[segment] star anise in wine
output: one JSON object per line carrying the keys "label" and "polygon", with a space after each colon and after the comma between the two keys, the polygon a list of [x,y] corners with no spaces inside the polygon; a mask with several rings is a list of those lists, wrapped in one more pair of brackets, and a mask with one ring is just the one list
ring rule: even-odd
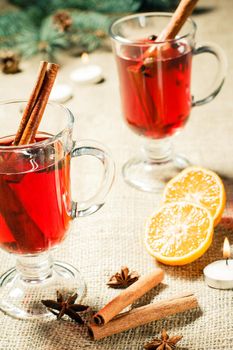
{"label": "star anise in wine", "polygon": [[65,300],[63,296],[58,290],[57,292],[57,299],[56,301],[52,300],[41,300],[42,303],[47,307],[49,311],[55,315],[56,315],[58,320],[62,318],[65,315],[69,316],[71,319],[79,323],[79,324],[83,324],[84,322],[82,318],[80,317],[79,313],[87,310],[90,307],[83,305],[79,304],[75,304],[75,300],[77,299],[77,295],[76,293],[70,296],[66,299]]}
{"label": "star anise in wine", "polygon": [[121,272],[118,272],[112,276],[109,280],[107,284],[109,287],[117,289],[126,288],[135,282],[139,279],[139,274],[135,271],[131,271],[130,273],[128,267],[125,266],[121,268]]}
{"label": "star anise in wine", "polygon": [[176,349],[176,344],[181,340],[182,336],[173,336],[170,338],[165,329],[163,329],[161,334],[161,338],[160,339],[158,338],[153,339],[151,342],[144,345],[144,349],[149,350],[172,350]]}

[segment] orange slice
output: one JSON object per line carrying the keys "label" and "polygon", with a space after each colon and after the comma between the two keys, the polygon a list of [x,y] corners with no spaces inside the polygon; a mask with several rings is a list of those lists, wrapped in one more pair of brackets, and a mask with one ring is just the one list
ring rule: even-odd
{"label": "orange slice", "polygon": [[188,201],[196,203],[203,206],[208,209],[213,217],[215,226],[220,222],[225,206],[226,200],[226,196],[224,186],[222,181],[218,175],[212,171],[203,168],[197,167],[189,167],[183,171],[171,180],[167,184],[164,191],[163,200],[166,203],[184,201]]}
{"label": "orange slice", "polygon": [[149,219],[146,230],[145,243],[148,252],[159,261],[168,265],[184,265],[190,263],[203,255],[209,247],[212,241],[213,233],[213,219],[209,211],[204,207],[194,203],[182,202],[177,203],[169,203],[164,205]]}

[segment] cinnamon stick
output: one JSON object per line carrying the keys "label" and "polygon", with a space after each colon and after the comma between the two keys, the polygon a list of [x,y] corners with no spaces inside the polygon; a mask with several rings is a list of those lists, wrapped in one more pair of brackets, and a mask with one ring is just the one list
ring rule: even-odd
{"label": "cinnamon stick", "polygon": [[[187,19],[192,13],[196,4],[197,4],[198,0],[181,0],[176,10],[173,14],[169,23],[168,24],[158,36],[155,42],[159,43],[168,40],[174,39],[186,21]],[[149,47],[144,54],[144,58],[151,57],[155,56],[158,47],[158,43]]]}
{"label": "cinnamon stick", "polygon": [[133,309],[128,312],[120,314],[111,321],[105,325],[99,326],[94,323],[91,323],[88,325],[89,333],[94,340],[98,340],[136,327],[146,324],[150,322],[164,318],[171,315],[193,309],[198,307],[198,302],[196,297],[191,293],[184,293],[184,294],[170,298],[170,299],[159,301],[155,303]]}
{"label": "cinnamon stick", "polygon": [[44,61],[41,61],[38,75],[37,80],[34,87],[28,102],[25,109],[17,132],[15,137],[14,144],[14,145],[18,145],[23,133],[31,114],[34,107],[37,101],[39,94],[41,91],[42,84],[43,84],[47,68],[48,62]]}
{"label": "cinnamon stick", "polygon": [[58,70],[59,66],[53,63],[49,63],[45,75],[40,91],[37,97],[37,100],[31,112],[31,114],[28,120],[18,144],[21,145],[29,143],[34,142],[35,137],[41,120],[49,98]]}
{"label": "cinnamon stick", "polygon": [[110,321],[113,317],[117,315],[126,307],[131,304],[151,289],[157,285],[163,280],[164,276],[164,272],[160,268],[156,268],[152,273],[146,275],[139,278],[140,279],[123,291],[93,316],[93,321],[98,325],[105,324]]}
{"label": "cinnamon stick", "polygon": [[199,0],[181,0],[178,6],[166,28],[161,32],[156,41],[162,41],[171,39],[175,38],[186,21],[187,19],[192,13],[198,1]]}

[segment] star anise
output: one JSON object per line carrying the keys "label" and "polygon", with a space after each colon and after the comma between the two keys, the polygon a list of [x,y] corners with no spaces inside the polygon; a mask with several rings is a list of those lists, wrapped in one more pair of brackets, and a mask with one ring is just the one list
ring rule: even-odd
{"label": "star anise", "polygon": [[126,266],[121,268],[121,272],[118,272],[112,276],[107,284],[109,287],[117,289],[124,288],[126,288],[135,282],[139,279],[139,275],[136,271],[132,271],[130,273],[128,267],[126,267]]}
{"label": "star anise", "polygon": [[72,18],[68,11],[62,10],[60,11],[58,11],[53,17],[53,21],[54,23],[58,28],[61,32],[67,32],[70,28],[72,24]]}
{"label": "star anise", "polygon": [[[57,292],[57,301],[51,300],[41,300],[42,303],[48,308],[50,312],[57,316],[58,321],[61,318],[65,315],[69,316],[72,320],[74,320],[80,324],[83,324],[84,322],[80,316],[78,312],[82,312],[88,309],[90,307],[83,305],[79,304],[75,304],[75,300],[77,299],[77,294],[70,295],[65,301],[63,296],[58,290]],[[59,312],[57,312],[53,310],[57,310]]]}
{"label": "star anise", "polygon": [[161,338],[160,339],[156,338],[152,340],[153,341],[144,345],[144,349],[149,350],[172,350],[176,349],[176,345],[182,338],[182,336],[174,336],[170,338],[165,329],[163,329],[161,334]]}

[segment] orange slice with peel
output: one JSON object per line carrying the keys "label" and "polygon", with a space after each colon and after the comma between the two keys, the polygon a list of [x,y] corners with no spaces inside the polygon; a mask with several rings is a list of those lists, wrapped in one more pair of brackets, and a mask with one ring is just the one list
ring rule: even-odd
{"label": "orange slice with peel", "polygon": [[212,171],[199,167],[188,167],[168,182],[164,190],[163,199],[165,203],[185,201],[193,202],[203,206],[209,210],[214,220],[214,227],[220,222],[225,206],[226,200],[226,195],[223,183],[219,176]]}
{"label": "orange slice with peel", "polygon": [[184,265],[192,262],[202,256],[209,247],[212,241],[213,233],[213,219],[209,211],[204,207],[194,203],[188,202],[181,202],[177,203],[172,203],[164,204],[148,221],[146,230],[145,243],[148,252],[159,261],[168,265]]}

